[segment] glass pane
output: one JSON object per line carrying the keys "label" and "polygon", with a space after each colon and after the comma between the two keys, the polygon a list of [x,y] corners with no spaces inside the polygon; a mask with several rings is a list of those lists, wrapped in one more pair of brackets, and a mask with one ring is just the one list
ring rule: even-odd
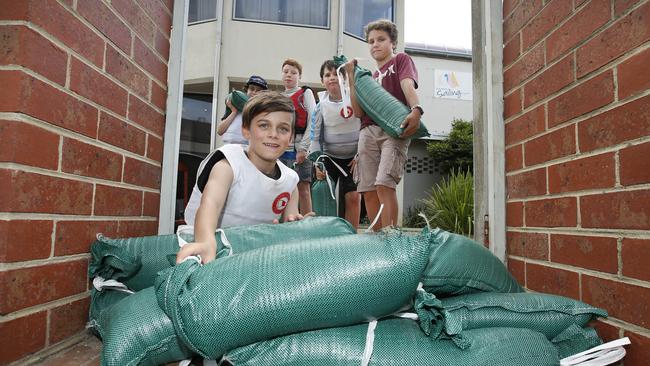
{"label": "glass pane", "polygon": [[360,38],[365,39],[364,26],[370,22],[379,19],[388,19],[394,22],[393,13],[393,0],[357,0],[351,1],[349,0],[345,2],[345,31]]}
{"label": "glass pane", "polygon": [[329,0],[236,0],[235,7],[235,18],[242,19],[248,19],[272,22],[284,23],[322,27],[328,27],[329,11]]}
{"label": "glass pane", "polygon": [[188,23],[206,20],[211,19],[216,19],[217,0],[189,0],[189,8]]}

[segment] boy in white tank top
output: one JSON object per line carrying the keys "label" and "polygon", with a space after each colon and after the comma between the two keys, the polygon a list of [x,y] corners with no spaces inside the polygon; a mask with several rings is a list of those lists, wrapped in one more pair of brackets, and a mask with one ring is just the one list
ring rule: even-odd
{"label": "boy in white tank top", "polygon": [[194,226],[195,242],[183,246],[177,256],[177,264],[190,255],[200,255],[204,264],[216,259],[215,231],[219,227],[247,224],[272,223],[300,220],[304,217],[298,211],[298,175],[277,160],[291,143],[293,135],[294,109],[291,99],[276,92],[263,92],[250,99],[243,110],[242,133],[249,142],[247,150],[240,145],[226,145],[209,155],[201,164],[195,187],[185,212],[187,224]]}

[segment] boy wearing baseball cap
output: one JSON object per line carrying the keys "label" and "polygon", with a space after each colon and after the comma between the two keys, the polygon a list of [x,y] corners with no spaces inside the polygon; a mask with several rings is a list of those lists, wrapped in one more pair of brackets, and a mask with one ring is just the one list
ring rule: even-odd
{"label": "boy wearing baseball cap", "polygon": [[[242,134],[242,113],[235,108],[229,97],[226,101],[227,106],[232,111],[229,115],[221,120],[217,127],[217,133],[221,136],[224,144],[240,144],[245,145],[249,143]],[[260,92],[268,89],[268,85],[265,79],[256,75],[252,75],[248,80],[246,84],[246,94],[250,98],[256,95]]]}

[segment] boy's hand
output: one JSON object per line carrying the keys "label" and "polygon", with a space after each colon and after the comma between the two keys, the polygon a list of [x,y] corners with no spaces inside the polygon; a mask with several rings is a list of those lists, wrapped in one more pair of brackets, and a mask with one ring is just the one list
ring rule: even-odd
{"label": "boy's hand", "polygon": [[231,99],[231,98],[228,97],[225,103],[227,107],[231,109],[235,114],[239,112],[238,111],[237,108],[233,106]]}
{"label": "boy's hand", "polygon": [[296,163],[298,164],[302,164],[306,159],[306,152],[304,151],[298,151],[296,157]]}
{"label": "boy's hand", "polygon": [[180,264],[186,257],[193,255],[199,255],[201,258],[203,264],[206,264],[212,261],[216,258],[216,242],[195,242],[193,243],[189,243],[183,246],[177,254],[176,264]]}
{"label": "boy's hand", "polygon": [[320,168],[316,166],[315,168],[316,170],[316,179],[319,180],[324,180],[326,177],[325,172],[323,172]]}
{"label": "boy's hand", "polygon": [[357,64],[357,60],[353,58],[344,64],[344,67],[343,67],[346,73],[346,76],[352,75],[353,78],[354,76],[354,69]]}
{"label": "boy's hand", "polygon": [[399,127],[404,129],[399,138],[406,138],[416,133],[420,125],[420,113],[416,110],[412,110],[407,116]]}
{"label": "boy's hand", "polygon": [[[284,222],[288,222],[299,221],[307,217],[309,217],[316,216],[315,212],[312,211],[304,215],[300,214],[293,215],[293,214],[288,215]],[[273,219],[273,224],[278,224],[281,222],[277,219]]]}

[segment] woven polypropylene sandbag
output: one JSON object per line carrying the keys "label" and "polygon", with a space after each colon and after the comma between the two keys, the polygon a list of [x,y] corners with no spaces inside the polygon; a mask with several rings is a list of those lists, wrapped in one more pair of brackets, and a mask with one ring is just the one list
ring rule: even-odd
{"label": "woven polypropylene sandbag", "polygon": [[535,293],[480,293],[457,296],[438,300],[433,295],[419,290],[415,302],[415,310],[419,316],[422,328],[425,332],[435,338],[444,337],[451,337],[461,347],[468,347],[464,335],[466,330],[496,327],[523,328],[534,330],[543,334],[549,339],[553,339],[568,328],[574,325],[581,327],[598,317],[607,317],[607,312],[576,300],[560,296]]}
{"label": "woven polypropylene sandbag", "polygon": [[409,306],[428,256],[428,237],[424,235],[410,236],[397,232],[369,235],[352,235],[316,239],[282,245],[269,246],[212,262],[204,266],[190,260],[161,273],[155,281],[159,303],[172,320],[177,333],[188,346],[203,357],[215,359],[232,348],[290,333],[326,327],[349,325],[388,315]]}
{"label": "woven polypropylene sandbag", "polygon": [[103,344],[101,356],[101,366],[158,365],[189,358],[191,353],[176,336],[173,324],[165,313],[158,305],[154,289],[151,286],[125,298],[101,313],[98,319],[98,329],[101,329]]}
{"label": "woven polypropylene sandbag", "polygon": [[602,340],[593,328],[587,327],[582,328],[576,325],[572,325],[554,338],[550,340],[557,349],[561,359],[571,356],[602,344]]}
{"label": "woven polypropylene sandbag", "polygon": [[[442,365],[487,366],[559,365],[559,358],[553,345],[542,335],[536,332],[524,329],[495,328],[472,330],[470,335],[474,341],[471,348],[464,350],[459,349],[449,340],[433,340],[422,333],[415,321],[406,319],[388,319],[378,321],[374,334],[373,352],[368,365],[375,366],[400,366],[404,365],[417,366]],[[219,365],[223,366],[269,366],[273,365],[296,366],[360,366],[366,342],[367,324],[318,330],[284,336],[235,349],[225,354]]]}
{"label": "woven polypropylene sandbag", "polygon": [[89,318],[88,327],[96,333],[101,338],[103,333],[103,329],[100,324],[99,321],[101,314],[109,309],[123,299],[129,296],[130,294],[126,292],[108,289],[101,291],[92,288],[91,294],[91,298],[89,310]]}
{"label": "woven polypropylene sandbag", "polygon": [[[105,279],[114,279],[122,282],[129,288],[136,291],[153,286],[156,275],[159,271],[168,268],[172,265],[167,257],[176,254],[179,249],[178,239],[176,235],[161,235],[122,239],[111,239],[100,235],[91,247],[91,258],[89,268],[89,277],[101,276]],[[231,245],[233,254],[269,245],[283,243],[292,240],[300,240],[316,237],[344,235],[355,233],[355,229],[345,220],[334,217],[310,217],[299,221],[277,224],[265,224],[231,227],[223,230]],[[217,234],[218,257],[226,256],[230,251],[223,246],[221,234]],[[190,235],[184,238],[190,241],[194,238]]]}
{"label": "woven polypropylene sandbag", "polygon": [[[355,65],[355,87],[356,99],[366,114],[390,136],[394,138],[399,138],[404,129],[399,127],[411,111],[409,108],[383,88],[380,84],[372,78],[372,72]],[[420,121],[420,126],[414,135],[408,137],[410,138],[418,138],[430,135],[424,123]],[[348,61],[345,56],[334,57],[334,61],[338,67]]]}
{"label": "woven polypropylene sandbag", "polygon": [[[432,230],[433,238],[429,263],[424,272],[422,280],[424,289],[440,297],[480,292],[522,292],[523,288],[515,280],[501,261],[482,245],[466,237],[439,229]],[[425,227],[424,231],[429,232]]]}
{"label": "woven polypropylene sandbag", "polygon": [[[312,207],[317,216],[337,216],[337,204],[335,196],[332,195],[335,190],[336,182],[332,182],[328,177],[325,179],[317,180],[312,184],[311,189]],[[320,169],[327,175],[324,164],[319,162],[318,164]]]}
{"label": "woven polypropylene sandbag", "polygon": [[[247,94],[242,92],[238,90],[235,90],[229,94],[228,97],[231,101],[232,105],[241,113],[245,105],[249,98]],[[225,113],[222,117],[222,119],[226,118],[232,111],[229,107],[226,107]]]}

